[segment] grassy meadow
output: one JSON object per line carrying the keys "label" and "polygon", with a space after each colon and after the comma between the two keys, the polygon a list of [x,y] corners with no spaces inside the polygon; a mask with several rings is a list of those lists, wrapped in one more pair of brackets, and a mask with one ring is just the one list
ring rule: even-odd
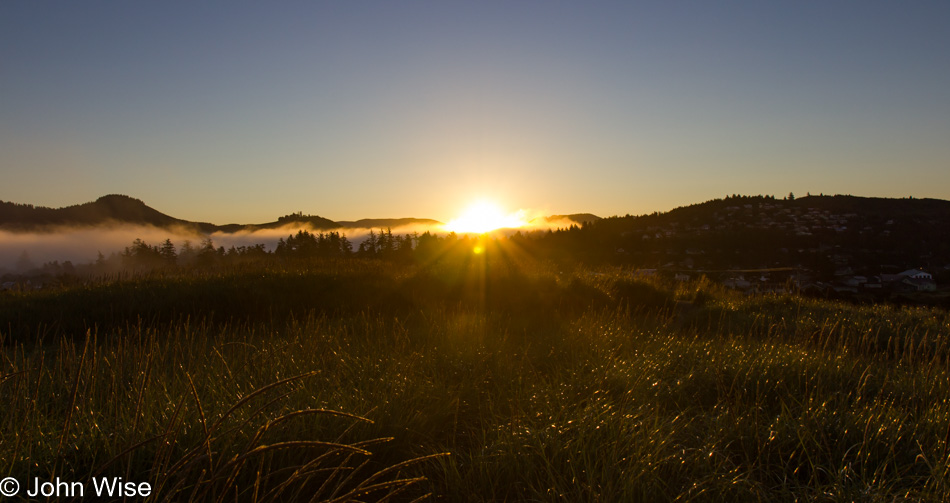
{"label": "grassy meadow", "polygon": [[420,266],[365,260],[324,260],[190,272],[176,270],[113,278],[51,290],[0,295],[0,404],[0,477],[82,480],[105,475],[151,484],[155,501],[411,501],[418,498],[458,501],[950,501],[950,315],[944,310],[849,305],[794,297],[740,297],[703,281],[683,285],[633,277],[626,271],[504,260],[482,254]]}

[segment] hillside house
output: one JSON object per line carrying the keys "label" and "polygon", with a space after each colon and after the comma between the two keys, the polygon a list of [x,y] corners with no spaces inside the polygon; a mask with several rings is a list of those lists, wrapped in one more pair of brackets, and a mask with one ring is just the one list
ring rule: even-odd
{"label": "hillside house", "polygon": [[936,290],[936,284],[931,274],[918,269],[910,269],[897,274],[881,274],[882,282],[890,284],[895,289],[901,291],[924,292],[931,292]]}
{"label": "hillside house", "polygon": [[932,275],[924,271],[917,269],[911,269],[902,272],[897,275],[899,277],[916,279],[920,279],[933,280]]}

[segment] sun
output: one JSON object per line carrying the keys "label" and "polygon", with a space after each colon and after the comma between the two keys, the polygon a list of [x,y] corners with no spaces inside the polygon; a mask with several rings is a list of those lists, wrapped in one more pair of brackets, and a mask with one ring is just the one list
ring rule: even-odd
{"label": "sun", "polygon": [[519,212],[507,214],[495,203],[490,201],[479,201],[470,206],[457,218],[444,225],[447,230],[460,233],[475,233],[480,234],[503,228],[517,228],[526,225]]}

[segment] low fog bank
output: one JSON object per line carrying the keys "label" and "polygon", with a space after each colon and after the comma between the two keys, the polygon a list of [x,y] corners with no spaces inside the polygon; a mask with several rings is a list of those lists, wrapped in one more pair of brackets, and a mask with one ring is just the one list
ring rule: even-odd
{"label": "low fog bank", "polygon": [[[151,226],[123,225],[88,227],[60,227],[41,232],[20,233],[0,230],[0,273],[22,273],[54,261],[61,263],[68,261],[74,264],[87,264],[95,261],[100,253],[105,257],[121,253],[138,238],[151,246],[160,245],[168,238],[179,250],[187,242],[196,248],[209,238],[215,247],[234,248],[263,244],[268,251],[273,251],[279,241],[302,230],[316,234],[330,232],[338,232],[356,245],[365,240],[371,231],[379,233],[379,229],[365,229],[357,228],[326,230],[316,230],[307,225],[290,224],[276,229],[262,229],[232,233],[219,232],[202,234],[184,229],[170,229]],[[399,235],[425,232],[442,233],[441,227],[416,225],[391,228],[392,232]]]}
{"label": "low fog bank", "polygon": [[[307,224],[293,223],[276,229],[258,229],[231,233],[221,232],[202,234],[183,228],[162,228],[151,226],[117,224],[108,226],[86,227],[59,227],[40,232],[14,232],[0,230],[0,273],[23,273],[52,262],[79,264],[88,264],[96,261],[100,253],[107,258],[115,254],[120,254],[138,238],[150,246],[159,246],[168,238],[178,250],[187,242],[196,248],[209,238],[215,247],[227,249],[253,246],[261,244],[269,251],[273,251],[279,241],[302,230],[315,234],[333,232],[343,235],[357,248],[372,232],[378,233],[386,229],[362,228],[314,229]],[[577,224],[570,219],[548,220],[537,218],[527,225],[519,228],[495,230],[493,234],[507,237],[517,232],[529,232],[555,230]],[[442,236],[448,233],[441,224],[414,224],[390,228],[392,234],[401,236],[428,232]]]}
{"label": "low fog bank", "polygon": [[43,232],[18,232],[0,231],[0,267],[8,271],[21,272],[54,261],[64,262],[69,261],[76,264],[94,262],[100,252],[105,256],[122,251],[137,238],[156,245],[167,239],[178,241],[190,240],[197,243],[202,235],[180,230],[163,229],[151,226],[116,225],[108,226],[72,228],[64,227],[49,229]]}

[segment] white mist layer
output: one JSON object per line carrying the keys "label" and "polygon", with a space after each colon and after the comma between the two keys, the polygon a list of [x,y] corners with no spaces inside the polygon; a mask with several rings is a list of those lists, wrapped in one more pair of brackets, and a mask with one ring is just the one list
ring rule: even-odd
{"label": "white mist layer", "polygon": [[[100,252],[107,258],[114,253],[121,253],[137,238],[152,246],[159,246],[169,238],[179,251],[186,240],[196,247],[204,240],[210,237],[215,247],[229,248],[262,244],[271,252],[275,249],[278,241],[303,230],[316,234],[331,232],[337,232],[345,236],[356,247],[369,236],[370,231],[377,232],[387,229],[371,228],[341,228],[330,230],[316,230],[306,225],[292,224],[276,229],[263,229],[230,233],[216,232],[206,235],[183,229],[172,229],[144,226],[118,224],[92,227],[61,227],[42,232],[19,233],[0,230],[0,272],[23,272],[24,266],[37,267],[52,261],[64,262],[69,261],[76,265],[94,262]],[[545,221],[540,218],[518,228],[495,230],[492,234],[507,236],[517,232],[528,232],[569,227],[575,223],[569,220]],[[430,232],[434,234],[443,235],[452,232],[441,225],[415,224],[390,228],[391,232],[396,235]],[[526,221],[529,213],[524,210],[519,210]]]}
{"label": "white mist layer", "polygon": [[[160,246],[167,238],[180,250],[186,240],[196,247],[205,239],[210,237],[215,247],[228,248],[263,244],[267,250],[274,251],[279,240],[303,230],[316,234],[330,232],[338,232],[357,245],[369,235],[370,231],[377,232],[381,229],[364,229],[358,228],[326,230],[315,230],[310,227],[293,224],[275,229],[265,229],[232,233],[216,232],[207,235],[179,229],[168,229],[149,226],[122,225],[72,228],[62,227],[43,232],[24,233],[0,231],[0,268],[8,272],[21,272],[26,268],[38,267],[53,261],[83,264],[94,262],[100,253],[107,257],[114,253],[121,253],[137,238],[152,246]],[[414,225],[392,228],[393,234],[405,235],[415,232],[436,231],[436,227]]]}

